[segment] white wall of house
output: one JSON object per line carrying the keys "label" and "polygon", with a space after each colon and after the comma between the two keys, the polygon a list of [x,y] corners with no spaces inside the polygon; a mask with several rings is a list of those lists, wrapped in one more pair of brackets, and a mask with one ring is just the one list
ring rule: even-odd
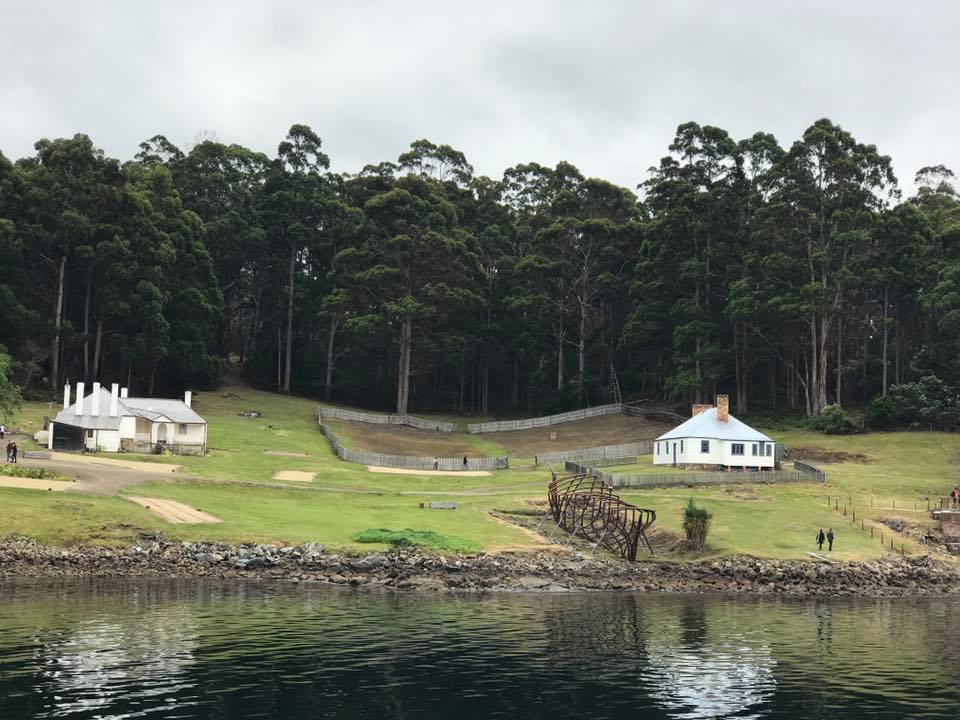
{"label": "white wall of house", "polygon": [[120,446],[120,432],[117,430],[107,430],[103,429],[99,430],[91,429],[93,430],[84,430],[84,442],[86,450],[93,451],[102,450],[108,452],[119,452]]}
{"label": "white wall of house", "polygon": [[120,418],[119,429],[120,437],[124,439],[136,439],[136,422],[137,418],[125,415]]}
{"label": "white wall of house", "polygon": [[[206,425],[197,423],[190,423],[188,424],[177,424],[173,425],[173,442],[188,444],[204,444],[206,437]],[[168,438],[172,436],[168,433]]]}
{"label": "white wall of house", "polygon": [[[761,468],[771,468],[775,466],[774,443],[768,442],[717,440],[709,438],[685,438],[655,441],[653,460],[654,465],[692,464],[697,465],[722,465],[736,467]],[[733,455],[734,444],[743,445],[743,455]],[[702,442],[708,442],[708,452],[702,452]],[[766,454],[768,446],[770,455]],[[674,457],[674,445],[676,452]]]}

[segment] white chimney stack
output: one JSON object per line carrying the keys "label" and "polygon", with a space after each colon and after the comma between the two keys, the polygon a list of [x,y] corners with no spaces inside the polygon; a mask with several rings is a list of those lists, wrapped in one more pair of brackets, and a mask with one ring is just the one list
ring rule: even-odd
{"label": "white chimney stack", "polygon": [[91,409],[90,414],[93,416],[99,416],[100,382],[93,382]]}
{"label": "white chimney stack", "polygon": [[128,388],[124,387],[120,389],[120,398],[125,400],[128,396]]}
{"label": "white chimney stack", "polygon": [[83,414],[84,394],[84,382],[77,382],[75,413],[78,417]]}
{"label": "white chimney stack", "polygon": [[191,407],[192,399],[192,391],[187,390],[184,394],[184,402],[187,407]]}
{"label": "white chimney stack", "polygon": [[119,385],[116,383],[112,383],[111,387],[110,406],[109,413],[111,417],[116,417],[118,414],[118,403]]}
{"label": "white chimney stack", "polygon": [[63,402],[63,409],[67,409],[69,407],[70,403],[71,392],[69,383],[64,385]]}

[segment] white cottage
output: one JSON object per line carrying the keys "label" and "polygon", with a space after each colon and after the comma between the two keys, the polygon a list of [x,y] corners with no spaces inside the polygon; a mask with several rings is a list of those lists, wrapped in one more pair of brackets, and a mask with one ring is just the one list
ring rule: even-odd
{"label": "white cottage", "polygon": [[51,449],[152,453],[157,447],[168,449],[177,454],[201,455],[205,453],[208,423],[191,408],[192,396],[190,391],[186,392],[183,400],[129,397],[126,389],[113,383],[109,392],[95,381],[91,394],[84,396],[84,383],[77,383],[75,404],[70,405],[71,389],[67,384],[64,389],[63,408],[50,424],[47,445]]}
{"label": "white cottage", "polygon": [[654,444],[654,464],[682,466],[691,465],[708,465],[734,468],[771,469],[775,467],[775,443],[771,438],[729,415],[729,401],[727,395],[718,395],[716,407],[708,405],[694,405],[691,418],[658,438]]}

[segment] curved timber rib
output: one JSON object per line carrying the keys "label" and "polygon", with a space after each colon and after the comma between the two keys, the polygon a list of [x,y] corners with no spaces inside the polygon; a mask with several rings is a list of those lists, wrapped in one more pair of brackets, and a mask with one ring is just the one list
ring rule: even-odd
{"label": "curved timber rib", "polygon": [[547,488],[550,512],[556,525],[568,532],[595,543],[594,548],[600,545],[630,561],[635,561],[639,542],[642,539],[650,554],[655,554],[644,532],[657,520],[655,511],[637,507],[624,501],[613,492],[613,488],[594,476],[583,474],[559,476],[554,472]]}

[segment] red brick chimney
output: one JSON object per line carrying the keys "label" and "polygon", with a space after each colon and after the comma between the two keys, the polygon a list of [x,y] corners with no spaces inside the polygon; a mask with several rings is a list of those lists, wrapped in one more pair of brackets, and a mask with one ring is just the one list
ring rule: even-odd
{"label": "red brick chimney", "polygon": [[729,399],[728,395],[716,395],[717,416],[717,420],[723,422],[729,421]]}
{"label": "red brick chimney", "polygon": [[691,417],[695,417],[701,413],[712,408],[712,406],[708,404],[694,404],[692,407],[692,413]]}

